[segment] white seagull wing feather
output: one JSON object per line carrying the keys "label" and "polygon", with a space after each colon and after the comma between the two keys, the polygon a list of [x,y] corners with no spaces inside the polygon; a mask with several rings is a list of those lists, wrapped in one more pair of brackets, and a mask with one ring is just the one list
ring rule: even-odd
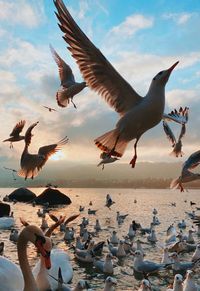
{"label": "white seagull wing feather", "polygon": [[115,111],[122,115],[135,105],[139,103],[143,99],[135,91],[130,85],[115,69],[108,61],[97,47],[93,44],[79,27],[74,20],[68,11],[64,4],[62,0],[54,0],[55,5],[57,9],[58,13],[56,13],[57,17],[60,22],[59,26],[64,34],[63,38],[69,45],[68,49],[69,49],[73,57],[75,58],[83,77],[87,84],[91,89],[95,91],[103,97],[109,105],[115,109]]}
{"label": "white seagull wing feather", "polygon": [[66,86],[65,85],[67,81],[71,81],[71,82],[75,83],[75,79],[72,71],[69,65],[66,64],[64,60],[60,57],[53,47],[50,44],[50,49],[53,57],[57,65],[59,70],[59,74],[62,86]]}

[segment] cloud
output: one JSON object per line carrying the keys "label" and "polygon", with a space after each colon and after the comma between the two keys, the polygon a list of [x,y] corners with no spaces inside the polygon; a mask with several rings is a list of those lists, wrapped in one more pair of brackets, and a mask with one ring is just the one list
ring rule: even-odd
{"label": "cloud", "polygon": [[43,0],[39,0],[35,1],[31,0],[27,1],[25,0],[11,1],[0,0],[0,21],[2,21],[7,24],[12,25],[16,25],[25,26],[29,28],[33,28],[38,26],[45,19],[44,10]]}
{"label": "cloud", "polygon": [[183,25],[187,23],[194,15],[194,13],[167,13],[169,14],[164,14],[163,17],[165,19],[170,19],[177,23],[179,25]]}
{"label": "cloud", "polygon": [[146,17],[140,14],[134,14],[132,15],[127,17],[122,23],[117,26],[113,27],[109,33],[110,35],[115,34],[113,35],[118,35],[125,38],[126,37],[130,37],[134,35],[138,30],[149,28],[153,26],[153,18],[151,17]]}

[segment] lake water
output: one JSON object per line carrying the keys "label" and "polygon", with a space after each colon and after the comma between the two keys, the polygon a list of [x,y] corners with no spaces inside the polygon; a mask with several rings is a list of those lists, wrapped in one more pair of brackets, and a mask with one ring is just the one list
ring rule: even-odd
{"label": "lake water", "polygon": [[[98,209],[96,216],[89,215],[89,225],[88,230],[93,231],[96,218],[98,218],[103,229],[95,238],[96,242],[109,239],[114,228],[117,232],[120,239],[127,234],[129,225],[132,220],[136,220],[144,227],[148,227],[152,219],[152,211],[154,207],[158,210],[158,217],[161,223],[160,225],[156,226],[156,231],[158,242],[156,245],[148,244],[145,236],[136,235],[143,243],[142,245],[145,251],[146,255],[145,259],[153,260],[160,263],[162,255],[162,246],[166,237],[166,230],[170,224],[174,223],[176,225],[180,220],[185,219],[187,224],[186,232],[192,226],[192,222],[184,211],[190,212],[197,209],[195,206],[191,207],[189,202],[192,201],[196,202],[196,206],[200,206],[200,195],[199,190],[192,190],[182,193],[178,191],[163,190],[131,189],[69,189],[65,188],[60,190],[71,198],[72,204],[66,207],[53,209],[51,212],[56,215],[65,215],[67,217],[73,214],[79,213],[79,205],[85,206],[85,210],[81,212],[80,217],[70,224],[75,228],[79,230],[78,224],[80,223],[83,216],[88,217],[87,208]],[[80,266],[74,258],[73,251],[68,249],[69,247],[63,240],[64,234],[57,230],[53,240],[58,247],[67,251],[71,258],[71,262],[74,269],[74,274],[72,286],[81,278],[89,280],[93,290],[102,290],[104,285],[104,276],[98,274],[94,268],[87,268],[82,265]],[[118,284],[116,290],[137,290],[140,282],[135,279],[133,275],[133,257],[129,256],[122,261],[118,261],[118,259],[114,259],[115,268],[114,269],[114,275],[117,279]],[[20,216],[32,224],[41,225],[41,220],[36,213],[39,207],[34,208],[30,205],[21,203],[11,204],[11,208],[14,213],[16,228],[21,229],[22,227],[19,218]],[[15,244],[9,241],[10,230],[0,230],[0,241],[4,241],[5,247],[4,256],[18,263],[16,248]],[[158,276],[151,276],[150,279],[154,290],[166,290],[166,286],[173,281],[173,276],[169,271],[165,271]],[[118,226],[116,222],[116,211],[120,211],[120,213],[128,213],[129,215],[123,224]],[[28,251],[30,263],[32,267],[38,259],[33,247],[34,246],[30,246]],[[116,203],[109,209],[105,207],[105,198],[107,193],[110,193],[112,198]],[[0,189],[0,200],[7,194],[10,194],[14,189]],[[183,261],[190,261],[192,253],[180,255]],[[39,195],[44,189],[39,188],[29,189]],[[198,272],[195,276],[196,281],[200,286],[200,276]],[[108,252],[107,246],[104,246],[104,255]],[[195,241],[199,241],[199,238],[194,233]],[[171,206],[172,201],[176,203],[176,207]],[[89,201],[93,201],[93,205],[89,206]],[[51,219],[48,217],[48,223],[51,224]],[[137,203],[133,203],[136,198]],[[195,212],[200,215],[200,211]],[[110,223],[107,222],[109,217]]]}

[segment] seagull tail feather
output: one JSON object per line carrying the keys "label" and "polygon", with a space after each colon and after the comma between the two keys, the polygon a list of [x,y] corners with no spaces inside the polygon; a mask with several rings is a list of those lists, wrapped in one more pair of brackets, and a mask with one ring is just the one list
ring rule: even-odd
{"label": "seagull tail feather", "polygon": [[[128,143],[129,142],[122,139],[121,139],[117,130],[117,128],[106,133],[94,140],[95,143],[97,147],[101,149],[103,151],[109,153],[112,151],[112,155],[118,157],[122,157]],[[117,140],[117,144],[115,146],[115,144]],[[114,148],[114,152],[113,150]]]}

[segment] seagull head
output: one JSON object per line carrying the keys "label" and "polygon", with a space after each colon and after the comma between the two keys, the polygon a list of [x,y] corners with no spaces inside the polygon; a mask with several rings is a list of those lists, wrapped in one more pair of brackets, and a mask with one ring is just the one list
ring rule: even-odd
{"label": "seagull head", "polygon": [[178,60],[177,62],[172,65],[169,69],[161,71],[153,78],[152,83],[158,85],[165,85],[167,82],[171,73],[175,67],[176,67],[179,62]]}
{"label": "seagull head", "polygon": [[182,284],[183,280],[183,276],[180,274],[176,274],[174,278],[174,281],[178,284]]}
{"label": "seagull head", "polygon": [[105,281],[106,285],[110,287],[118,285],[117,284],[117,280],[115,278],[108,276],[110,277],[107,277]]}
{"label": "seagull head", "polygon": [[143,279],[141,283],[142,283],[141,286],[143,289],[141,290],[151,290],[151,286],[149,281],[147,279]]}

